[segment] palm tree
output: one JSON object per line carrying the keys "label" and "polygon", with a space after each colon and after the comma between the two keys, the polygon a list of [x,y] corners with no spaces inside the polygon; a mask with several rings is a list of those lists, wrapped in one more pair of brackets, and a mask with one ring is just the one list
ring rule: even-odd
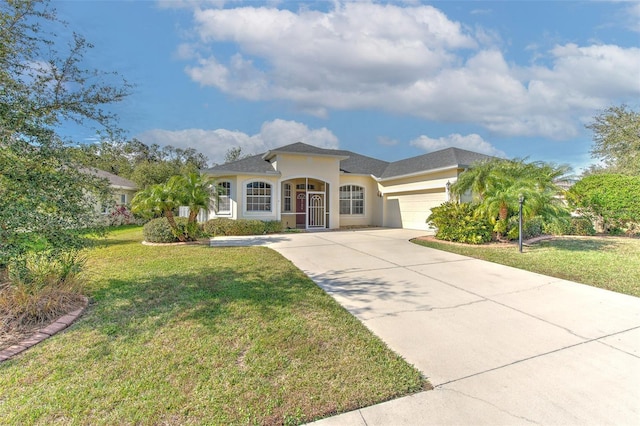
{"label": "palm tree", "polygon": [[180,205],[189,206],[188,229],[192,231],[195,229],[197,219],[200,209],[208,209],[212,195],[214,195],[216,186],[214,179],[198,172],[191,172],[185,175],[172,177],[167,184],[174,188],[181,203]]}
{"label": "palm tree", "polygon": [[550,219],[567,214],[566,210],[558,196],[560,189],[555,183],[571,169],[567,166],[558,166],[553,164],[538,162],[527,163],[524,159],[507,160],[503,159],[492,159],[475,165],[461,174],[455,184],[451,186],[451,192],[459,196],[470,191],[479,205],[479,209],[488,215],[498,231],[505,227],[510,214],[515,213],[521,196],[527,201],[523,206],[523,214],[526,219],[539,215]]}
{"label": "palm tree", "polygon": [[131,208],[134,213],[146,216],[164,215],[169,223],[179,241],[186,241],[187,237],[183,233],[179,231],[173,212],[182,204],[181,199],[174,185],[167,182],[168,183],[152,185],[137,193],[131,202]]}
{"label": "palm tree", "polygon": [[[179,241],[188,241],[196,238],[197,224],[197,217],[201,208],[208,208],[215,184],[213,179],[197,172],[193,172],[182,176],[174,176],[165,183],[153,185],[139,192],[132,201],[132,212],[148,216],[159,215],[164,215]],[[180,230],[175,220],[173,212],[181,206],[189,206],[189,213],[186,230]]]}

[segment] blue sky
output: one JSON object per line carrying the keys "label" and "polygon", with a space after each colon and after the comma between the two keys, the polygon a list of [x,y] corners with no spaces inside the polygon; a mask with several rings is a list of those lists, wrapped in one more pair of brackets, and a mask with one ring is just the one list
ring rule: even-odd
{"label": "blue sky", "polygon": [[[591,162],[592,133],[583,126],[604,108],[624,103],[637,110],[640,104],[640,2],[505,1],[369,2],[289,1],[56,1],[52,2],[61,17],[96,46],[85,58],[86,66],[116,71],[136,86],[128,100],[113,107],[129,137],[151,144],[193,147],[207,155],[212,163],[221,162],[228,148],[239,146],[249,154],[299,141],[323,147],[346,149],[390,162],[452,146],[495,155],[572,164],[576,172]],[[96,131],[69,126],[60,131],[77,142],[92,142]]]}

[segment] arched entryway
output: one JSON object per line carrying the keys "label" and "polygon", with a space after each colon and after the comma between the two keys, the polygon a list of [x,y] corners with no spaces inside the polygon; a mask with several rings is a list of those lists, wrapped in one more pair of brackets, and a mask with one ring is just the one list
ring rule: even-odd
{"label": "arched entryway", "polygon": [[310,229],[321,229],[328,228],[329,220],[329,209],[328,202],[329,184],[324,181],[312,178],[305,177],[286,180],[282,182],[282,189],[283,199],[281,205],[281,218],[285,228]]}

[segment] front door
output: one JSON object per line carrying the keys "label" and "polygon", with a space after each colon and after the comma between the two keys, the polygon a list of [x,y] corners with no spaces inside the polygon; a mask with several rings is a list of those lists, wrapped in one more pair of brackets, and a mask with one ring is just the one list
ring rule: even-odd
{"label": "front door", "polygon": [[306,228],[306,192],[298,192],[296,195],[296,228]]}
{"label": "front door", "polygon": [[325,217],[326,213],[325,206],[325,194],[318,192],[309,192],[309,209],[308,213],[309,219],[308,224],[309,228],[325,228]]}

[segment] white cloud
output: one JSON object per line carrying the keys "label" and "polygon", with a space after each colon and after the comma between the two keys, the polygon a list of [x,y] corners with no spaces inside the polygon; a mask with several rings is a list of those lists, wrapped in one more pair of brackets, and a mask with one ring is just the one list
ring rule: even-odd
{"label": "white cloud", "polygon": [[249,135],[243,132],[224,129],[209,130],[199,129],[170,130],[160,129],[148,130],[134,137],[146,144],[157,144],[161,146],[171,145],[175,147],[186,148],[194,148],[208,157],[210,163],[223,163],[226,152],[231,148],[241,147],[243,152],[249,154],[257,154],[265,152],[270,149],[296,142],[304,142],[315,146],[334,149],[338,147],[338,138],[327,128],[311,129],[306,125],[298,122],[277,119],[273,121],[263,123],[259,133],[253,135]]}
{"label": "white cloud", "polygon": [[477,134],[470,134],[465,136],[458,134],[451,134],[446,137],[442,137],[435,139],[422,135],[415,139],[410,141],[410,145],[420,148],[428,152],[431,152],[451,147],[454,147],[499,157],[507,157],[504,152],[496,148]]}
{"label": "white cloud", "polygon": [[399,144],[399,141],[395,139],[392,139],[388,137],[384,136],[381,136],[377,138],[378,142],[379,145],[386,146],[395,146]]}
{"label": "white cloud", "polygon": [[[477,124],[497,134],[513,136],[540,136],[558,139],[574,138],[582,127],[579,118],[612,104],[637,99],[640,95],[640,49],[613,45],[559,45],[547,52],[536,49],[531,54],[546,60],[547,65],[518,65],[507,60],[501,49],[501,37],[493,28],[472,28],[450,19],[441,11],[431,6],[350,2],[336,2],[331,10],[324,12],[305,7],[296,12],[269,7],[197,8],[194,13],[196,45],[179,47],[180,54],[194,58],[185,71],[194,81],[232,95],[251,100],[284,100],[294,103],[299,110],[325,118],[331,110],[375,109],[442,122],[460,122]],[[230,45],[236,51],[224,56]],[[214,49],[219,43],[224,43],[225,49]]]}

